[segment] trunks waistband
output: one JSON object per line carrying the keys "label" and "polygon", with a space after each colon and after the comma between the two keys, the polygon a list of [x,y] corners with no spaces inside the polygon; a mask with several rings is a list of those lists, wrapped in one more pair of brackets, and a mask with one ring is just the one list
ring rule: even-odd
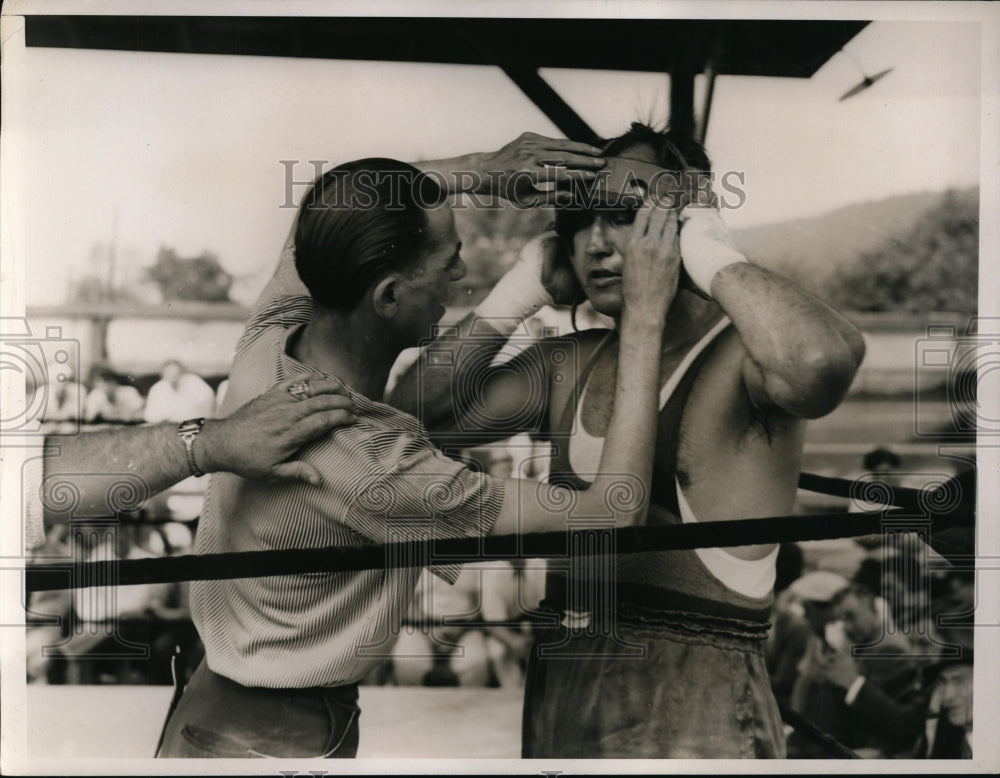
{"label": "trunks waistband", "polygon": [[654,637],[683,640],[692,642],[716,644],[723,647],[754,651],[761,650],[770,628],[770,623],[712,616],[700,613],[659,609],[650,609],[630,603],[621,603],[615,608],[613,618],[596,619],[590,611],[577,612],[556,606],[544,599],[541,604],[541,609],[560,618],[560,626],[581,637],[609,634],[618,626]]}
{"label": "trunks waistband", "polygon": [[752,625],[754,629],[767,629],[771,616],[771,599],[762,600],[744,605],[645,584],[620,581],[594,581],[572,580],[564,576],[550,572],[547,576],[545,602],[552,610],[584,610],[591,605],[589,601],[583,607],[568,596],[574,590],[581,593],[590,592],[594,603],[605,603],[624,618],[631,612],[641,613],[643,620],[657,620],[658,614],[673,620],[677,613],[689,618],[723,624],[731,622],[735,625]]}

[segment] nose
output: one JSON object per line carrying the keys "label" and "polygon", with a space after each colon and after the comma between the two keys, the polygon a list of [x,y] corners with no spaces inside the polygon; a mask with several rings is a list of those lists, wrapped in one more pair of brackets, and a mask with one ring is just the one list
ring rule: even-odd
{"label": "nose", "polygon": [[467,275],[467,265],[463,259],[459,259],[452,268],[450,276],[450,281],[459,281]]}
{"label": "nose", "polygon": [[606,256],[612,254],[614,249],[609,239],[606,220],[602,216],[598,216],[594,221],[589,231],[586,246],[586,253],[597,256]]}

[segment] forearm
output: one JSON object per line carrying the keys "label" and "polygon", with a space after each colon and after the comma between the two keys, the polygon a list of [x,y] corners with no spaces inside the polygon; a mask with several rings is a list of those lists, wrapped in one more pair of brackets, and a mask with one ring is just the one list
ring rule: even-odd
{"label": "forearm", "polygon": [[[448,158],[413,162],[413,166],[422,171],[435,176],[438,183],[444,183],[450,195],[477,193],[488,191],[491,180],[487,168],[487,156],[480,152]],[[497,181],[491,181],[495,185]]]}
{"label": "forearm", "polygon": [[[456,325],[442,329],[442,334],[420,354],[418,361],[400,378],[389,397],[389,402],[421,418],[431,431],[443,432],[456,427],[471,403],[490,408],[489,417],[495,419],[507,418],[502,405],[510,402],[510,398],[488,397],[490,387],[496,388],[490,380],[490,365],[513,333],[524,330],[523,320],[552,301],[541,279],[551,238],[545,233],[533,239],[523,247],[517,260],[479,305]],[[500,429],[491,439],[507,437],[523,430],[519,429]],[[505,390],[519,389],[508,381]],[[530,392],[536,387],[519,387]],[[488,405],[499,402],[499,406]]]}
{"label": "forearm", "polygon": [[[69,482],[80,496],[74,511],[79,515],[103,515],[112,510],[128,510],[138,508],[144,500],[192,475],[184,444],[177,434],[177,425],[172,422],[155,425],[90,432],[74,436],[51,438],[47,441],[47,455],[44,460],[44,475],[47,487],[52,489],[57,483]],[[219,422],[208,420],[194,441],[193,450],[198,467],[205,472],[212,472],[221,468],[212,455],[212,438]],[[120,492],[130,495],[129,503],[120,505],[108,505],[115,485],[128,486]],[[65,520],[69,516],[51,509],[48,500],[44,500],[46,519]]]}
{"label": "forearm", "polygon": [[617,489],[635,489],[637,498],[629,501],[623,516],[626,525],[641,522],[648,507],[657,424],[659,379],[662,336],[661,318],[644,318],[639,314],[632,316],[626,306],[620,327],[620,341],[613,410],[599,465],[599,473],[589,488],[581,497],[581,510],[600,512],[606,511]]}
{"label": "forearm", "polygon": [[765,400],[796,416],[810,418],[823,415],[836,407],[847,391],[864,354],[864,341],[859,331],[841,315],[815,297],[788,280],[750,263],[738,262],[725,266],[713,277],[710,294],[732,320],[751,360],[759,371],[764,390]]}
{"label": "forearm", "polygon": [[572,506],[576,513],[595,516],[607,516],[610,512],[621,526],[630,526],[641,522],[648,507],[655,439],[662,329],[625,316],[622,321],[614,406],[597,472],[587,489],[573,496],[552,494],[566,488],[552,485],[541,485],[529,480],[508,480],[507,493],[516,496],[519,511],[512,524],[502,512],[493,533],[560,531],[565,529],[569,510],[558,510],[554,506]]}
{"label": "forearm", "polygon": [[473,400],[461,397],[461,389],[474,385],[468,379],[470,373],[476,371],[483,377],[482,366],[491,364],[511,333],[502,331],[504,322],[482,320],[474,310],[456,324],[447,328],[426,347],[422,349],[417,361],[401,374],[387,398],[387,402],[404,411],[416,415],[431,432],[444,432],[458,427],[464,409],[463,402]]}
{"label": "forearm", "polygon": [[[417,416],[430,431],[447,431],[457,426],[461,413],[455,402],[455,391],[471,365],[489,364],[502,347],[516,322],[509,324],[504,320],[485,322],[473,311],[434,340],[429,348],[423,348],[417,361],[401,374],[386,400],[397,408]],[[474,191],[481,176],[482,154],[470,154],[443,159],[412,162],[421,171],[439,175],[451,195]],[[441,364],[441,355],[447,351],[452,357],[448,365]],[[474,341],[465,342],[474,332],[482,337]]]}

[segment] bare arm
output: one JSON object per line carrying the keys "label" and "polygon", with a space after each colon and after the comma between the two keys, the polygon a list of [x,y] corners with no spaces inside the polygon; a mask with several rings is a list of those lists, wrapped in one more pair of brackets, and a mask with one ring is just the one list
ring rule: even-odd
{"label": "bare arm", "polygon": [[712,296],[732,320],[747,352],[743,370],[744,382],[751,400],[761,409],[776,408],[795,417],[816,418],[831,412],[845,396],[866,350],[861,334],[851,323],[820,300],[786,279],[748,262],[738,253],[724,224],[713,208],[689,208],[682,218],[681,246],[685,267],[698,287]]}
{"label": "bare arm", "polygon": [[[573,368],[562,360],[551,360],[550,350],[565,345],[564,341],[538,341],[502,365],[491,367],[494,358],[518,333],[528,336],[522,321],[544,305],[560,301],[562,292],[573,287],[562,274],[569,272],[558,264],[555,232],[544,232],[524,245],[516,262],[479,306],[456,324],[445,329],[422,350],[416,362],[401,374],[387,399],[389,403],[420,418],[439,444],[461,442],[466,445],[477,445],[538,429],[548,407],[548,389],[553,381],[573,378],[565,372]],[[539,383],[539,369],[545,370],[545,381]]]}
{"label": "bare arm", "polygon": [[[208,420],[192,445],[196,462],[203,472],[229,471],[248,478],[288,477],[318,485],[320,477],[314,466],[306,463],[285,461],[304,445],[335,428],[352,422],[351,403],[337,382],[314,373],[301,375],[277,385],[226,418]],[[79,493],[81,513],[99,514],[106,509],[107,490],[115,476],[134,475],[142,482],[144,494],[136,494],[136,508],[142,500],[192,475],[185,448],[177,433],[177,424],[165,423],[156,425],[103,430],[62,438],[49,438],[47,442],[51,454],[44,459],[44,478],[72,483]],[[310,398],[298,401],[287,391],[290,384],[307,379]],[[64,514],[50,513],[50,518],[65,518]]]}
{"label": "bare arm", "polygon": [[[487,299],[422,353],[420,360],[402,375],[387,399],[392,404],[419,417],[431,432],[443,432],[459,427],[467,402],[483,402],[487,394],[493,399],[483,409],[482,418],[499,419],[507,417],[503,398],[522,397],[533,389],[510,376],[508,371],[487,371],[487,367],[522,321],[545,305],[558,301],[564,283],[555,264],[555,233],[545,233],[526,244],[518,260],[493,289]],[[526,133],[496,152],[416,163],[421,170],[437,172],[448,185],[450,194],[469,194],[472,207],[495,207],[501,197],[524,207],[556,204],[570,194],[559,186],[575,178],[593,178],[596,170],[605,164],[597,147]],[[440,367],[441,351],[450,351],[455,359],[446,371]],[[486,428],[481,442],[497,438],[499,431]],[[462,390],[471,388],[480,396],[473,398],[466,396]],[[551,183],[552,188],[538,189],[541,182]],[[509,429],[506,436],[527,430]]]}
{"label": "bare arm", "polygon": [[[657,424],[660,362],[664,322],[669,303],[676,293],[680,264],[676,212],[647,205],[638,212],[631,237],[626,245],[623,278],[624,307],[620,325],[620,344],[615,389],[615,401],[597,475],[587,490],[576,494],[576,509],[580,514],[605,515],[626,492],[634,490],[634,497],[626,500],[617,512],[627,526],[642,521],[648,506]],[[503,507],[492,534],[565,529],[568,512],[552,506],[573,504],[569,494],[559,495],[563,488],[524,480],[507,481]]]}
{"label": "bare arm", "polygon": [[450,332],[437,337],[431,346],[422,350],[418,360],[397,382],[386,401],[418,417],[438,445],[453,444],[472,446],[504,439],[523,432],[534,432],[541,428],[548,406],[548,391],[556,371],[569,369],[568,365],[556,365],[547,355],[551,344],[543,340],[534,343],[522,352],[498,367],[490,366],[509,338],[471,312]]}

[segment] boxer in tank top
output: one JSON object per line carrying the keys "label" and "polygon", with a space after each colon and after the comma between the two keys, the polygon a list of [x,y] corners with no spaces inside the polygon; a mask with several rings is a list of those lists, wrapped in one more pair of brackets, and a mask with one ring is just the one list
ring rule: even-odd
{"label": "boxer in tank top", "polygon": [[[753,758],[785,756],[782,726],[761,653],[768,626],[776,550],[774,545],[639,553],[615,557],[610,525],[586,531],[607,553],[550,560],[543,610],[551,616],[537,634],[526,681],[522,752],[525,757]],[[784,515],[791,512],[797,485],[806,420],[831,412],[845,395],[865,350],[860,333],[843,317],[793,283],[748,261],[737,251],[710,198],[690,187],[677,197],[683,278],[665,317],[662,342],[660,411],[654,460],[647,525]],[[645,197],[656,193],[650,169],[679,174],[710,170],[705,150],[691,138],[634,124],[630,131],[602,147],[609,172],[598,195],[557,210],[555,237],[534,240],[482,304],[439,339],[459,357],[445,364],[433,348],[397,384],[390,401],[419,414],[439,442],[470,445],[528,432],[552,442],[551,482],[583,491],[593,477],[613,407],[629,398],[613,396],[619,345],[615,330],[593,329],[538,341],[509,362],[485,369],[521,320],[547,301],[588,302],[617,323],[622,311],[621,269],[634,211],[618,196],[637,187]]]}

